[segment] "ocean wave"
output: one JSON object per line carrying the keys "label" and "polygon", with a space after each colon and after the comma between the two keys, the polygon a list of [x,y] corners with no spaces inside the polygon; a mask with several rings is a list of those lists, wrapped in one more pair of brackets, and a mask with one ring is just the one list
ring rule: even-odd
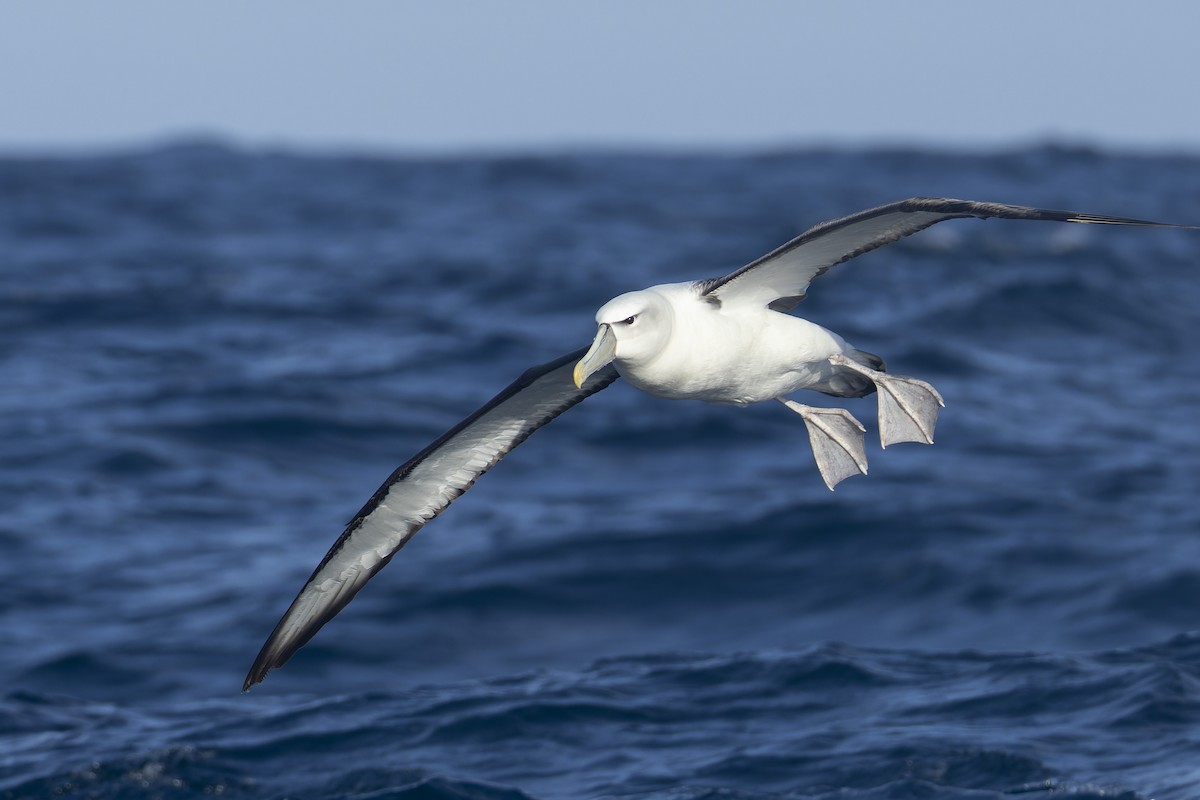
{"label": "ocean wave", "polygon": [[[276,697],[248,704],[225,701],[187,704],[171,711],[90,703],[27,692],[8,695],[0,705],[16,763],[46,774],[14,783],[11,765],[3,797],[170,797],[218,791],[251,798],[297,793],[307,797],[606,797],[886,797],[1056,795],[1084,797],[1187,797],[1200,786],[1200,773],[1168,786],[1154,779],[1163,760],[1184,759],[1195,745],[1193,696],[1200,673],[1200,639],[1190,635],[1140,649],[1068,656],[878,650],[831,644],[793,650],[715,655],[668,652],[606,658],[582,670],[539,671],[485,680],[320,698]],[[50,737],[100,756],[85,764],[52,768],[35,744]],[[1121,761],[1093,762],[1092,755],[1121,743]]]}
{"label": "ocean wave", "polygon": [[657,401],[618,383],[535,436],[426,529],[334,623],[249,697],[236,697],[245,668],[273,623],[353,512],[394,468],[533,365],[588,344],[599,304],[634,287],[725,274],[822,220],[922,192],[1196,223],[1200,158],[1120,156],[1087,149],[1038,147],[988,154],[829,150],[681,157],[618,154],[421,159],[301,155],[195,143],[81,158],[0,159],[0,314],[5,392],[0,393],[0,574],[5,636],[0,664],[0,797],[610,797],[878,798],[1039,796],[1193,798],[1198,652],[1195,620],[1199,372],[1191,355],[1200,316],[1195,232],[952,221],[828,272],[797,311],[884,357],[890,370],[931,380],[947,398],[934,447],[878,448],[873,397],[844,404],[867,424],[870,474],[827,491],[814,471],[803,423],[777,404],[741,409]]}

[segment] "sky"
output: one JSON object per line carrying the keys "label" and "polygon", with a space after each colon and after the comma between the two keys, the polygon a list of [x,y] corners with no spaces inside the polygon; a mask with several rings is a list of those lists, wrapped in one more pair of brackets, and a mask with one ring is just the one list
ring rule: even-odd
{"label": "sky", "polygon": [[769,148],[807,145],[917,144],[973,148],[1046,141],[1147,150],[1200,150],[1200,3],[1177,0],[1074,0],[790,2],[775,0],[615,0],[588,2],[536,0],[405,2],[401,0],[110,0],[103,2],[0,0],[0,152],[83,151],[212,136],[249,145],[406,152],[525,151],[600,147],[658,149]]}

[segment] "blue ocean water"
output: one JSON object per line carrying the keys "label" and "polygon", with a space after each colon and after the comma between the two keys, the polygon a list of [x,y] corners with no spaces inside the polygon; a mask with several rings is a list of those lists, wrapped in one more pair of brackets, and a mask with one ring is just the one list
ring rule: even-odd
{"label": "blue ocean water", "polygon": [[591,341],[594,310],[611,296],[652,283],[722,275],[821,221],[915,194],[946,195],[1200,224],[1200,159],[1043,147],[986,154],[819,150],[716,156],[608,155],[426,159],[306,155],[199,143],[85,157],[0,158],[0,586],[0,797],[11,798],[918,798],[1073,797],[1190,798],[1200,796],[1200,426],[1200,232],[975,221],[949,222],[842,266],[821,278],[798,311],[939,388],[947,401],[934,446],[877,447],[873,398],[846,402],[867,423],[871,474],[828,491],[818,479],[801,421],[776,404],[740,409],[656,400],[618,383],[542,430],[430,526],[289,664],[244,696],[240,681],[266,635],[349,517],[395,467],[526,369]]}

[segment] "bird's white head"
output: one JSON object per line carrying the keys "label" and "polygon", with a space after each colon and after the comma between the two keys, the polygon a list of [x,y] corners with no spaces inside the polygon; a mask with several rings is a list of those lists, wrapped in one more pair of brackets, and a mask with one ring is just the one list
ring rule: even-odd
{"label": "bird's white head", "polygon": [[608,364],[615,361],[620,365],[638,366],[651,360],[662,351],[671,333],[673,316],[670,303],[658,292],[651,290],[641,290],[620,295],[599,308],[595,318],[599,328],[591,347],[574,369],[574,381],[580,389],[588,377]]}

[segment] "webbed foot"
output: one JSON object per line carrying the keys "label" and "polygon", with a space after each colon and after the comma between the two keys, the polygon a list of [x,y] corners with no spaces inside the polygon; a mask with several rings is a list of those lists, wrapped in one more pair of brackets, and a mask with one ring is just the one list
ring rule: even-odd
{"label": "webbed foot", "polygon": [[796,413],[805,421],[817,466],[826,485],[832,491],[839,482],[854,475],[867,473],[867,464],[863,440],[864,426],[846,410],[834,408],[819,408],[805,405],[780,397],[779,401]]}
{"label": "webbed foot", "polygon": [[836,354],[829,359],[832,364],[860,373],[873,381],[878,391],[878,414],[881,444],[885,449],[888,445],[900,442],[914,442],[932,444],[934,431],[940,410],[945,404],[939,392],[929,383],[911,377],[892,375],[861,365],[840,354]]}

